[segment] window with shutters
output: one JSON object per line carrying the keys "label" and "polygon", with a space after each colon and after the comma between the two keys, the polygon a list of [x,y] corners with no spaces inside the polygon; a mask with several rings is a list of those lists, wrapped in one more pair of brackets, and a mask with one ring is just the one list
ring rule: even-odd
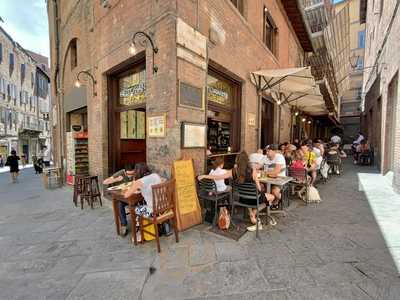
{"label": "window with shutters", "polygon": [[9,55],[9,70],[10,76],[13,72],[14,70],[14,55],[15,54],[11,53]]}
{"label": "window with shutters", "polygon": [[278,51],[277,47],[278,29],[275,22],[274,21],[267,8],[265,6],[264,9],[264,21],[263,36],[263,40],[265,44],[272,53],[276,56],[277,56]]}
{"label": "window with shutters", "polygon": [[34,88],[34,74],[35,73],[31,72],[31,88]]}
{"label": "window with shutters", "polygon": [[3,59],[3,47],[1,42],[0,44],[0,65],[2,63]]}
{"label": "window with shutters", "polygon": [[21,85],[22,85],[25,79],[26,65],[24,62],[22,65],[21,63],[20,71],[21,81]]}

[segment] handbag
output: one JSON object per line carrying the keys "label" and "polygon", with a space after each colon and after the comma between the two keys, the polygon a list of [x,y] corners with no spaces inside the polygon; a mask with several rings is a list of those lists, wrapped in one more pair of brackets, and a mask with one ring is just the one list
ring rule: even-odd
{"label": "handbag", "polygon": [[229,213],[226,207],[220,207],[220,209],[218,221],[218,226],[220,230],[225,230],[229,229],[230,223],[230,218]]}
{"label": "handbag", "polygon": [[314,186],[310,186],[309,189],[308,193],[308,197],[307,201],[308,203],[313,202],[317,202],[317,203],[321,201],[321,199],[318,191]]}

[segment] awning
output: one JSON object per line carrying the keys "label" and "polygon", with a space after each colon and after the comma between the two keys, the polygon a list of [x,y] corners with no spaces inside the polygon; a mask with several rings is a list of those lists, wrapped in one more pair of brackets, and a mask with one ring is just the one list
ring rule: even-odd
{"label": "awning", "polygon": [[311,67],[303,67],[299,68],[272,69],[256,71],[251,73],[251,77],[253,84],[255,84],[257,90],[262,92],[279,86],[280,90],[288,92],[307,92],[315,86],[315,82],[314,78],[311,73]]}
{"label": "awning", "polygon": [[87,100],[86,96],[87,92],[86,91],[86,87],[82,86],[78,88],[74,87],[69,94],[65,95],[64,100],[64,113],[67,113],[81,108],[87,106]]}
{"label": "awning", "polygon": [[287,104],[307,113],[317,115],[327,114],[327,110],[325,105],[325,101],[311,73],[311,67],[303,67],[301,68],[275,69],[257,71],[251,73],[252,81],[255,85],[258,92],[269,91],[278,105],[282,105]]}

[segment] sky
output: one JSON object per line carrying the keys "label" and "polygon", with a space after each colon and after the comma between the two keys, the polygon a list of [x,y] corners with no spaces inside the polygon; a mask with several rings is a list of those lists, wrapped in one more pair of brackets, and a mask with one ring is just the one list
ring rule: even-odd
{"label": "sky", "polygon": [[0,0],[0,16],[4,22],[0,22],[0,26],[3,27],[10,36],[23,47],[28,50],[30,50],[45,56],[49,57],[49,48],[48,25],[46,2],[45,0]]}

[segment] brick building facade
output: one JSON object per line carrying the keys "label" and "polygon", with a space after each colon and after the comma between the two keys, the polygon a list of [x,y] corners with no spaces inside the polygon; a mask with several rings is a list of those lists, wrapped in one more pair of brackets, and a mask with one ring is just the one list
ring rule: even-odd
{"label": "brick building facade", "polygon": [[363,125],[364,129],[368,134],[368,138],[371,144],[374,148],[377,165],[382,173],[388,175],[393,182],[395,188],[400,192],[400,109],[398,75],[400,63],[400,58],[398,54],[398,49],[400,45],[400,2],[395,0],[389,0],[385,1],[368,1],[366,13],[367,28],[366,33],[365,66],[363,91],[365,95],[363,114]]}
{"label": "brick building facade", "polygon": [[[172,161],[179,158],[193,158],[197,172],[203,172],[206,165],[206,148],[182,149],[181,122],[187,122],[206,125],[210,118],[220,118],[216,125],[223,123],[231,126],[229,145],[233,151],[245,150],[249,152],[255,151],[259,144],[255,119],[259,118],[256,89],[250,80],[250,73],[256,70],[303,66],[305,47],[299,40],[281,1],[269,0],[245,1],[214,0],[200,1],[193,0],[99,1],[48,1],[52,66],[52,79],[56,82],[52,91],[57,103],[52,110],[56,119],[54,133],[55,156],[59,165],[68,164],[68,140],[75,124],[88,131],[89,172],[104,177],[119,168],[132,151],[144,158],[150,166],[169,176]],[[282,142],[290,139],[290,109],[283,106],[280,113],[276,105],[270,104],[272,122],[269,142]],[[166,115],[166,136],[157,138],[149,137],[147,129],[139,139],[143,118]],[[133,34],[138,31],[143,31],[150,35],[159,51],[153,55],[151,44],[137,42],[134,56],[129,51]],[[136,148],[131,148],[133,143],[123,131],[122,120],[127,115],[135,117]],[[182,103],[185,91],[192,96],[199,92],[205,102],[199,106]],[[83,87],[74,87],[77,75],[81,70],[88,70],[97,82],[93,85],[88,76],[81,80]],[[211,103],[208,99],[215,96],[220,100],[226,99],[235,104],[229,108],[219,104]],[[125,82],[135,83],[123,91]],[[222,110],[210,113],[210,107],[215,107]],[[153,72],[153,63],[158,68],[157,72]],[[223,90],[214,90],[217,85]],[[268,95],[263,95],[268,103]]]}

